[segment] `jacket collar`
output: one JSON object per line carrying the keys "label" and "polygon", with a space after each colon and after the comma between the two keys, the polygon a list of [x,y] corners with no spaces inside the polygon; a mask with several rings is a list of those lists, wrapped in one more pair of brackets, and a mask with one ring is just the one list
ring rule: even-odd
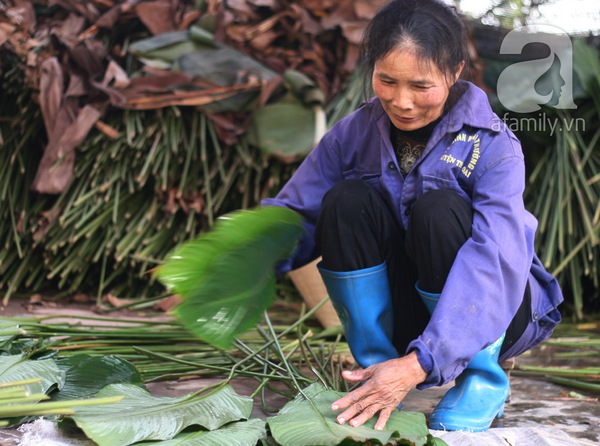
{"label": "jacket collar", "polygon": [[458,131],[465,125],[477,128],[489,130],[496,132],[502,130],[504,124],[491,108],[487,95],[482,89],[467,81],[459,80],[455,88],[460,96],[454,106],[442,121],[446,121],[448,128],[452,131]]}

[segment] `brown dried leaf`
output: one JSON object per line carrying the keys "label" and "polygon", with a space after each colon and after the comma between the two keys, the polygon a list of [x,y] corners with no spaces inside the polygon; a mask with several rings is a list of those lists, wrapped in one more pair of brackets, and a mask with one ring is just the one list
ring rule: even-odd
{"label": "brown dried leaf", "polygon": [[153,35],[157,35],[177,30],[174,18],[174,13],[171,5],[169,1],[161,0],[146,2],[138,4],[135,9],[140,19]]}
{"label": "brown dried leaf", "polygon": [[177,192],[179,192],[175,189],[173,188],[168,191],[167,199],[166,203],[164,207],[164,210],[170,214],[175,214],[178,210],[177,202],[176,200]]}
{"label": "brown dried leaf", "polygon": [[75,46],[79,43],[79,35],[85,27],[85,19],[71,12],[65,21],[60,22],[60,26],[54,27],[51,32],[65,45],[71,48]]}
{"label": "brown dried leaf", "polygon": [[11,26],[5,23],[0,23],[0,46],[1,48],[8,39],[9,35],[6,30],[8,28],[12,28],[9,32],[11,35],[14,31],[14,27]]}
{"label": "brown dried leaf", "polygon": [[108,86],[112,81],[112,86],[118,89],[126,88],[131,82],[126,72],[113,59],[109,63],[104,75],[104,78],[102,82],[102,86]]}
{"label": "brown dried leaf", "polygon": [[255,50],[263,51],[270,47],[273,43],[281,34],[277,32],[272,31],[268,31],[259,34],[255,37],[250,40],[250,44]]}
{"label": "brown dried leaf", "polygon": [[227,27],[227,33],[229,38],[237,42],[242,43],[246,42],[250,34],[254,28],[254,25],[237,25],[233,24]]}
{"label": "brown dried leaf", "polygon": [[88,39],[70,49],[70,55],[72,59],[84,73],[86,75],[91,79],[99,78],[104,72],[105,60],[108,54],[102,42],[96,40]]}
{"label": "brown dried leaf", "polygon": [[113,127],[99,120],[95,123],[95,127],[104,134],[111,139],[116,139],[120,134],[120,132]]}
{"label": "brown dried leaf", "polygon": [[257,17],[255,13],[246,0],[228,0],[227,4],[227,8],[232,10],[239,14],[240,13],[245,14],[245,18],[252,17]]}
{"label": "brown dried leaf", "polygon": [[160,300],[154,305],[154,309],[159,311],[168,312],[175,307],[181,303],[182,301],[181,297],[177,295],[172,295],[168,297]]}
{"label": "brown dried leaf", "polygon": [[52,210],[41,212],[37,222],[38,229],[33,235],[33,239],[35,243],[43,239],[50,225],[59,217],[62,212],[63,206],[60,206],[59,208]]}
{"label": "brown dried leaf", "polygon": [[331,14],[324,16],[321,22],[324,29],[333,29],[344,24],[345,22],[357,19],[356,18],[354,7],[354,0],[341,0],[336,3],[335,11],[334,9]]}
{"label": "brown dried leaf", "polygon": [[260,85],[251,81],[250,83],[228,87],[221,87],[197,91],[180,91],[176,90],[157,94],[153,96],[142,94],[131,89],[127,89],[122,91],[127,100],[124,104],[118,104],[119,107],[127,109],[144,110],[160,108],[170,106],[199,106],[206,105],[232,97],[242,92],[249,92],[258,90]]}
{"label": "brown dried leaf", "polygon": [[137,90],[141,93],[150,92],[164,92],[169,91],[181,85],[189,85],[192,81],[192,76],[185,73],[175,72],[164,70],[155,70],[149,72],[149,76],[132,79],[127,89],[133,91]]}
{"label": "brown dried leaf", "polygon": [[356,68],[359,62],[360,58],[360,51],[357,45],[348,45],[344,62],[341,68],[345,72],[349,73],[353,72]]}
{"label": "brown dried leaf", "polygon": [[302,8],[295,4],[289,5],[295,12],[300,19],[302,26],[302,31],[307,34],[315,36],[323,32],[323,28],[319,21],[315,20],[311,14],[306,10]]}
{"label": "brown dried leaf", "polygon": [[107,302],[114,307],[119,307],[127,305],[132,303],[134,301],[127,299],[123,299],[109,293],[103,296],[103,301]]}
{"label": "brown dried leaf", "polygon": [[20,27],[30,33],[34,33],[33,32],[36,26],[36,18],[34,9],[33,4],[30,0],[15,0],[15,6],[6,10],[6,14],[16,20]]}
{"label": "brown dried leaf", "polygon": [[43,299],[41,294],[37,293],[36,294],[32,294],[28,302],[29,305],[40,305],[43,303]]}
{"label": "brown dried leaf", "polygon": [[98,27],[110,29],[115,25],[121,16],[122,12],[121,6],[117,6],[110,9],[101,15],[99,19],[95,23]]}
{"label": "brown dried leaf", "polygon": [[[100,118],[101,114],[97,109],[89,105],[84,106],[72,122],[66,111],[73,106],[67,103],[73,99],[67,99],[61,107],[47,146],[41,160],[32,186],[33,190],[40,193],[57,194],[63,191],[72,180],[75,157],[75,149],[84,139],[95,122]],[[59,127],[65,131],[58,131]]]}
{"label": "brown dried leaf", "polygon": [[62,68],[57,58],[53,57],[43,61],[41,66],[40,85],[40,106],[45,126],[46,132],[48,136],[52,135],[58,114],[62,101],[62,87],[64,83],[64,77]]}
{"label": "brown dried leaf", "polygon": [[112,0],[92,0],[96,3],[108,8],[111,8],[115,6],[115,2]]}
{"label": "brown dried leaf", "polygon": [[333,0],[301,0],[300,2],[308,9],[318,16],[328,15],[333,8],[339,1]]}
{"label": "brown dried leaf", "polygon": [[357,18],[370,20],[382,6],[390,0],[354,0],[354,7]]}
{"label": "brown dried leaf", "polygon": [[78,303],[87,303],[92,302],[92,297],[87,294],[81,293],[77,293],[72,297],[72,301]]}
{"label": "brown dried leaf", "polygon": [[187,29],[200,17],[201,13],[200,11],[195,10],[193,11],[188,11],[183,14],[183,16],[177,26],[178,29],[181,30]]}
{"label": "brown dried leaf", "polygon": [[254,6],[263,7],[267,7],[273,10],[276,10],[280,8],[280,1],[278,0],[253,0],[252,3]]}
{"label": "brown dried leaf", "polygon": [[356,45],[359,45],[365,28],[368,22],[363,20],[358,21],[348,21],[341,23],[341,27],[344,35],[349,42]]}
{"label": "brown dried leaf", "polygon": [[213,113],[207,114],[207,118],[215,124],[215,130],[219,141],[227,145],[233,145],[239,142],[239,136],[247,131],[248,123],[248,116],[242,116],[238,113]]}
{"label": "brown dried leaf", "polygon": [[48,7],[59,6],[65,9],[65,10],[78,13],[78,15],[82,16],[86,19],[91,22],[95,22],[100,14],[99,10],[92,3],[88,1],[72,0],[48,0]]}
{"label": "brown dried leaf", "polygon": [[87,90],[85,86],[84,79],[80,76],[72,74],[69,80],[69,84],[65,93],[65,97],[78,97],[83,96],[87,94]]}

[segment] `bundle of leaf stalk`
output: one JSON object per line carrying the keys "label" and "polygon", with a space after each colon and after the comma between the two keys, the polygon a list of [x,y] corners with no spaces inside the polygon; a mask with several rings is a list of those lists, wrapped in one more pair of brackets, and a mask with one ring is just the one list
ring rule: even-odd
{"label": "bundle of leaf stalk", "polygon": [[[600,59],[596,49],[587,45],[583,40],[574,40],[574,66],[584,91],[576,110],[565,110],[546,107],[535,115],[561,124],[554,135],[535,130],[520,134],[528,154],[542,152],[532,164],[533,168],[529,176],[525,197],[527,205],[539,221],[536,247],[544,266],[558,278],[566,294],[572,295],[572,313],[579,320],[584,320],[584,306],[595,306],[600,289],[600,130],[596,124],[600,115]],[[585,280],[590,285],[584,290]]]}
{"label": "bundle of leaf stalk", "polygon": [[[552,382],[575,390],[567,392],[567,396],[573,398],[586,398],[586,396],[577,392],[578,389],[588,394],[596,395],[600,394],[600,364],[598,360],[600,348],[600,322],[584,322],[572,324],[563,323],[558,326],[552,337],[543,344],[543,348],[552,350],[552,364],[548,366],[536,366],[520,364],[515,371],[516,375],[543,377]],[[583,363],[584,367],[578,366]]]}
{"label": "bundle of leaf stalk", "polygon": [[[199,341],[174,320],[80,318],[76,321],[59,316],[1,320],[0,327],[3,354],[0,358],[0,382],[12,382],[11,386],[19,386],[18,391],[0,390],[0,417],[5,425],[18,425],[41,415],[72,431],[73,422],[91,439],[101,446],[137,444],[168,445],[281,445],[394,444],[441,445],[446,443],[429,435],[423,414],[398,411],[383,431],[373,430],[373,422],[359,429],[338,425],[329,405],[347,388],[339,379],[343,354],[347,352],[347,345],[339,342],[340,333],[310,329],[310,320],[316,308],[301,315],[295,322],[281,326],[270,321],[286,317],[272,309],[254,329],[235,338],[232,349],[223,350]],[[209,377],[217,383],[186,395],[175,397],[155,397],[145,388],[158,381]],[[255,391],[250,395],[238,395],[230,385],[237,379],[245,379],[255,383]],[[265,417],[251,418],[254,399],[261,402]],[[274,395],[289,401],[284,407],[271,407]],[[52,402],[33,403],[49,396]],[[27,401],[27,405],[12,404]]]}
{"label": "bundle of leaf stalk", "polygon": [[16,291],[30,293],[59,288],[61,292],[56,297],[82,292],[97,293],[98,297],[107,292],[124,297],[134,293],[137,299],[165,291],[147,273],[178,243],[191,238],[209,228],[217,215],[255,205],[262,197],[281,186],[297,165],[268,161],[258,150],[249,148],[244,139],[232,146],[222,146],[209,119],[199,111],[174,107],[155,111],[113,111],[105,124],[116,132],[110,136],[95,128],[78,149],[73,180],[68,189],[58,196],[35,195],[30,189],[40,157],[43,138],[43,120],[30,92],[21,85],[18,69],[7,73],[1,85],[3,92],[0,107],[0,239],[5,240],[0,255],[0,289],[4,295],[4,305]]}

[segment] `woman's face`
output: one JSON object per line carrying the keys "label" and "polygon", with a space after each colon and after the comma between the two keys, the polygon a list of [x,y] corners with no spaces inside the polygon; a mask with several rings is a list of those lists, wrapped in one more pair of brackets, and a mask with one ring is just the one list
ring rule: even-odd
{"label": "woman's face", "polygon": [[[401,130],[409,131],[421,128],[434,121],[441,116],[451,86],[448,79],[436,66],[433,62],[419,60],[414,52],[401,49],[394,49],[386,56],[375,63],[372,81],[374,91],[394,126]],[[461,64],[453,82],[458,78],[463,65]]]}

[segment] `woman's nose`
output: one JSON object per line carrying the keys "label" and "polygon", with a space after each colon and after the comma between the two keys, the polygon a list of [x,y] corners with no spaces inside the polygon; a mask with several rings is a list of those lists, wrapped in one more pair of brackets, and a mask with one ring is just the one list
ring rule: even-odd
{"label": "woman's nose", "polygon": [[404,110],[408,110],[414,108],[414,101],[412,95],[409,90],[403,89],[397,89],[394,94],[392,101],[392,105],[396,108]]}

